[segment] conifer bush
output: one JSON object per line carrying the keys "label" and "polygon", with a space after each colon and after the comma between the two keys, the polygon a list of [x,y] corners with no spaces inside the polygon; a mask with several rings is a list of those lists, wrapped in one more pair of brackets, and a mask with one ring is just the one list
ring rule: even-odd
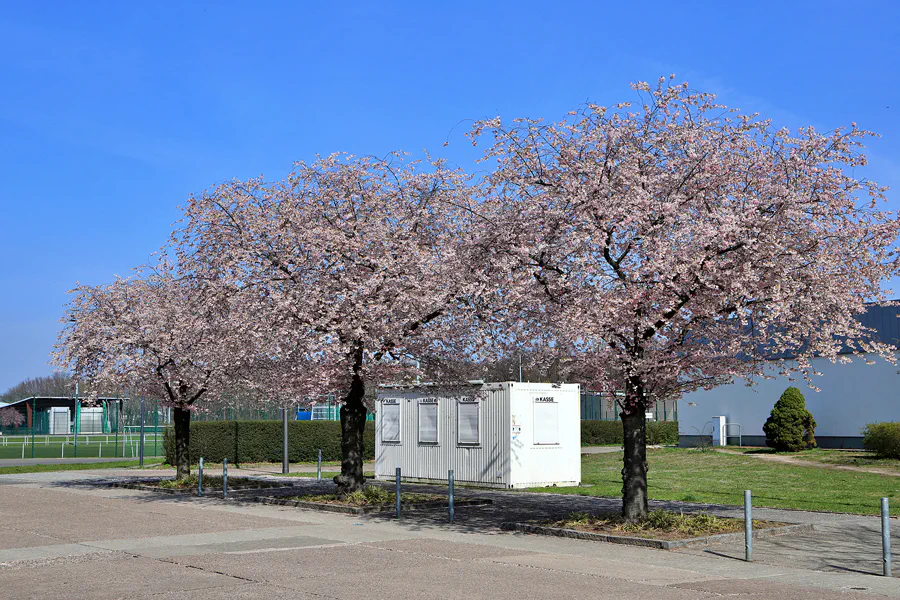
{"label": "conifer bush", "polygon": [[816,423],[811,413],[807,410],[804,396],[797,387],[788,387],[776,403],[763,427],[766,438],[766,445],[773,448],[777,451],[796,452],[817,446],[814,436]]}

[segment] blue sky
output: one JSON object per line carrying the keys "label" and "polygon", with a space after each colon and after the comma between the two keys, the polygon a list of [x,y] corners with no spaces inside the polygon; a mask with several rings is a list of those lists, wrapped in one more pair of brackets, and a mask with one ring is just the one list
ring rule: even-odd
{"label": "blue sky", "polygon": [[[896,2],[780,2],[457,2],[453,3],[171,2],[51,2],[6,4],[0,19],[0,389],[51,371],[47,363],[69,290],[75,282],[102,283],[145,261],[165,240],[186,197],[224,180],[254,176],[283,177],[294,161],[336,151],[381,155],[393,149],[429,150],[469,168],[476,154],[463,136],[469,119],[498,115],[558,118],[587,100],[606,105],[635,98],[627,84],[673,73],[696,89],[717,93],[724,103],[771,117],[779,125],[828,129],[855,122],[884,136],[869,145],[870,165],[861,174],[900,191],[900,3]],[[891,208],[900,208],[899,191],[891,191]]]}

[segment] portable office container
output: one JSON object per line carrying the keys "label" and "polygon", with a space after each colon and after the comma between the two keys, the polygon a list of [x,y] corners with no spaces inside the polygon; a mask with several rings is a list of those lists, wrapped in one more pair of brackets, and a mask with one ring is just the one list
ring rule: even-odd
{"label": "portable office container", "polygon": [[455,481],[464,484],[505,488],[578,485],[581,479],[580,394],[578,384],[557,384],[505,382],[474,385],[449,393],[425,386],[380,389],[376,398],[375,477],[381,481],[395,478],[395,468],[400,467],[403,481],[439,482],[448,480],[448,471],[453,469]]}

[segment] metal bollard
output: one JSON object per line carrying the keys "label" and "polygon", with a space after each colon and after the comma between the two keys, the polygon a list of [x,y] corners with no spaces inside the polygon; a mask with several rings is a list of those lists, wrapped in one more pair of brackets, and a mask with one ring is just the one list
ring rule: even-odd
{"label": "metal bollard", "polygon": [[448,475],[448,502],[449,522],[452,523],[454,522],[454,474],[453,470],[449,470]]}
{"label": "metal bollard", "polygon": [[228,462],[226,457],[223,460],[223,498],[227,500],[228,485],[227,487],[228,479],[227,466]]}
{"label": "metal bollard", "polygon": [[401,518],[401,468],[396,466],[395,475],[395,515],[397,519]]}
{"label": "metal bollard", "polygon": [[750,490],[744,490],[744,497],[745,543],[745,559],[748,563],[752,561],[752,498]]}
{"label": "metal bollard", "polygon": [[198,496],[201,497],[203,496],[203,470],[204,460],[201,456],[199,460],[198,477]]}
{"label": "metal bollard", "polygon": [[882,534],[883,562],[883,575],[886,577],[892,577],[891,558],[890,525],[889,500],[887,497],[881,499],[881,512]]}
{"label": "metal bollard", "polygon": [[317,470],[317,480],[321,480],[322,478],[321,474],[322,472],[322,448],[318,449]]}

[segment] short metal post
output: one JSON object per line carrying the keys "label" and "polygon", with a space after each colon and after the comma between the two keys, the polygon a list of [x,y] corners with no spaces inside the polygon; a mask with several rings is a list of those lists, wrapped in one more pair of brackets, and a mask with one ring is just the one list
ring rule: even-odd
{"label": "short metal post", "polygon": [[228,463],[227,458],[223,458],[223,498],[227,499],[228,485],[227,486],[228,480],[228,476],[227,467]]}
{"label": "short metal post", "polygon": [[750,490],[745,490],[744,494],[745,546],[745,559],[748,563],[752,561],[752,498]]}
{"label": "short metal post", "polygon": [[396,466],[395,473],[395,515],[397,519],[401,518],[401,468]]}
{"label": "short metal post", "polygon": [[453,524],[454,518],[454,474],[453,470],[449,470],[448,475],[448,502],[449,522]]}
{"label": "short metal post", "polygon": [[889,503],[889,499],[885,497],[881,499],[881,512],[882,534],[883,562],[883,575],[886,577],[892,577],[891,562],[890,522]]}
{"label": "short metal post", "polygon": [[198,480],[198,496],[203,497],[203,467],[204,461],[203,457],[199,457]]}
{"label": "short metal post", "polygon": [[317,480],[321,480],[322,478],[322,449],[320,448],[318,449],[317,470]]}

